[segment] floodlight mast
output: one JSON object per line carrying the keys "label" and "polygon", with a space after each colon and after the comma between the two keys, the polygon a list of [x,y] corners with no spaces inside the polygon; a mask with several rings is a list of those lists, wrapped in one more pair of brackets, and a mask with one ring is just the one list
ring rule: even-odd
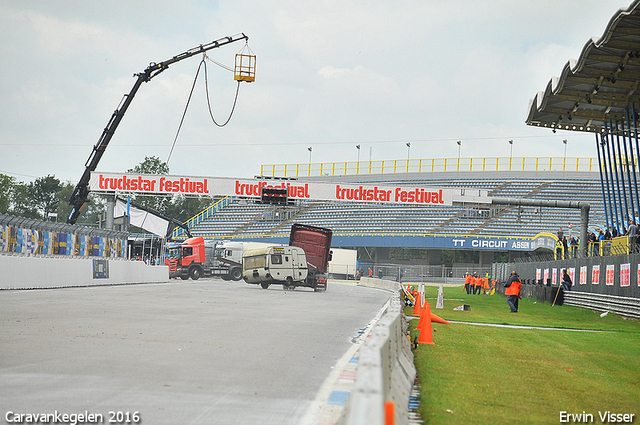
{"label": "floodlight mast", "polygon": [[71,213],[67,220],[67,224],[75,224],[88,198],[89,190],[88,186],[90,179],[91,172],[95,171],[99,162],[107,147],[116,129],[120,123],[126,111],[143,82],[148,82],[153,78],[165,70],[172,64],[197,54],[241,40],[248,41],[248,37],[243,33],[230,36],[224,37],[207,44],[196,47],[173,57],[163,62],[157,63],[152,62],[142,73],[134,74],[137,78],[131,91],[125,95],[118,109],[115,110],[97,143],[94,147],[85,165],[85,170],[80,180],[76,186],[69,200],[69,204],[73,206]]}

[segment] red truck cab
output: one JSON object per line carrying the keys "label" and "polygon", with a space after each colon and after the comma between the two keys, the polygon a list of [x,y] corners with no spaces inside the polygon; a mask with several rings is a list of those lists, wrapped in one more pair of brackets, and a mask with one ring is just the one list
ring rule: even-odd
{"label": "red truck cab", "polygon": [[[180,245],[169,248],[169,270],[170,278],[180,278],[184,280],[189,278],[196,280],[203,276],[209,267],[206,254],[207,249],[214,250],[213,246],[209,247],[203,237],[195,237],[186,240]],[[210,257],[213,257],[213,253],[211,253]]]}

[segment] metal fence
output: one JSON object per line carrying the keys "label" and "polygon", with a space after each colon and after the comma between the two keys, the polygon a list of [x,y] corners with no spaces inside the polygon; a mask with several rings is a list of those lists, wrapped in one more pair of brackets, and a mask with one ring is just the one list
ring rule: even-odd
{"label": "metal fence", "polygon": [[640,298],[640,253],[605,256],[596,256],[565,260],[556,260],[521,263],[494,263],[492,267],[492,275],[498,280],[503,282],[507,280],[512,271],[516,271],[525,285],[538,285],[558,288],[561,282],[562,270],[566,269],[572,277],[572,291],[623,297]]}
{"label": "metal fence", "polygon": [[479,276],[484,277],[488,274],[491,275],[492,269],[491,265],[483,266],[460,266],[430,265],[381,264],[375,265],[360,262],[359,266],[365,277],[369,276],[369,269],[371,269],[372,275],[377,278],[410,283],[452,283],[459,284],[464,283],[465,273],[478,273]]}

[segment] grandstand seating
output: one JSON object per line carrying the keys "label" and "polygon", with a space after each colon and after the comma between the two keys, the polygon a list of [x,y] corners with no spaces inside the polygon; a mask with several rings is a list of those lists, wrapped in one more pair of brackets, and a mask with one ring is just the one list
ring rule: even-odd
{"label": "grandstand seating", "polygon": [[[215,238],[274,236],[287,236],[290,230],[290,226],[294,221],[333,229],[335,234],[394,234],[409,235],[424,234],[532,237],[541,232],[556,233],[560,227],[566,231],[570,222],[577,228],[580,221],[580,211],[576,209],[560,209],[529,207],[493,206],[480,207],[415,205],[333,202],[303,202],[289,209],[256,203],[246,199],[237,199],[191,229],[193,235]],[[366,182],[391,182],[395,184],[482,189],[487,190],[492,197],[582,201],[591,203],[590,228],[597,230],[604,224],[604,211],[598,173],[582,173],[577,179],[573,175],[565,178],[563,173],[532,175],[525,173],[509,173],[508,178],[490,173],[474,173],[473,179],[449,172],[422,174],[400,174],[368,176]],[[349,183],[357,182],[352,178]]]}

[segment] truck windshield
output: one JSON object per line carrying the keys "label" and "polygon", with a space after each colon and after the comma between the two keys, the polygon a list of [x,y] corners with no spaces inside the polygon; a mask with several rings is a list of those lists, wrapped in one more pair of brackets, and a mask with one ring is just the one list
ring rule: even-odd
{"label": "truck windshield", "polygon": [[252,256],[246,257],[242,260],[244,260],[244,269],[246,270],[250,269],[263,268],[266,266],[266,255],[259,255],[257,256]]}
{"label": "truck windshield", "polygon": [[176,259],[180,258],[180,255],[181,247],[177,246],[179,247],[170,248],[168,252],[169,258],[170,259]]}

